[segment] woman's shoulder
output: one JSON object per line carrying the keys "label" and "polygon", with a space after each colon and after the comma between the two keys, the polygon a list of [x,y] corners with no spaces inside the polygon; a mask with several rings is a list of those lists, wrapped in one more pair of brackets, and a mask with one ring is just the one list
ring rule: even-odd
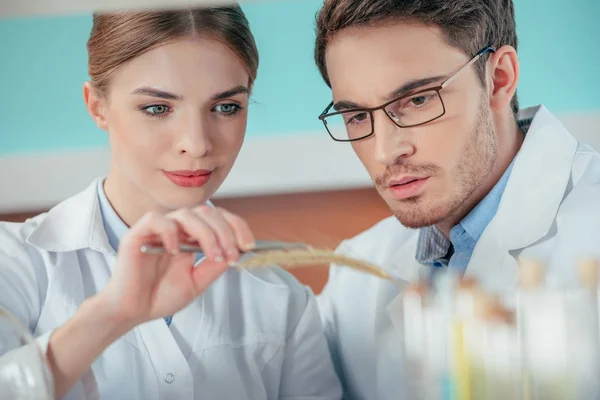
{"label": "woman's shoulder", "polygon": [[15,285],[15,287],[27,287],[31,288],[40,286],[44,286],[40,282],[45,282],[48,273],[46,263],[44,262],[45,256],[44,252],[30,243],[29,239],[33,233],[46,217],[47,213],[42,213],[23,222],[0,222],[0,276],[5,284]]}
{"label": "woman's shoulder", "polygon": [[12,222],[0,221],[0,252],[11,253],[20,248],[24,249],[28,246],[27,239],[31,234],[47,216],[47,212],[43,212],[33,217],[29,218],[22,222]]}
{"label": "woman's shoulder", "polygon": [[50,236],[66,228],[71,224],[65,223],[85,219],[90,209],[96,208],[96,189],[98,180],[94,180],[88,187],[70,197],[59,202],[48,210],[47,212],[43,212],[22,222],[12,222],[0,221],[0,251],[5,241],[12,241],[14,244],[19,243],[25,247],[28,243],[28,239],[37,229],[45,228],[42,236]]}

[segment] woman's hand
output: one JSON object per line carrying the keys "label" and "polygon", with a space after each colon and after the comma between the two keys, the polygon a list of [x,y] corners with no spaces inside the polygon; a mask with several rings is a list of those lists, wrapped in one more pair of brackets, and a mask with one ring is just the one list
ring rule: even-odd
{"label": "woman's hand", "polygon": [[[96,295],[85,300],[72,318],[54,332],[50,337],[46,354],[54,379],[56,398],[62,398],[102,352],[127,331],[144,322],[173,314],[188,305],[198,296],[228,268],[229,263],[238,259],[240,249],[251,249],[254,244],[254,238],[247,224],[240,218],[226,211],[203,205],[191,210],[179,210],[167,215],[152,213],[146,215],[131,228],[121,240],[113,275],[106,288]],[[180,242],[197,242],[204,251],[206,259],[195,268],[195,254],[176,252]],[[158,244],[167,248],[171,253],[147,254],[141,252],[141,247],[146,244]]]}
{"label": "woman's hand", "polygon": [[[132,327],[144,322],[173,314],[185,307],[205,291],[207,287],[226,271],[230,262],[238,261],[240,250],[250,250],[254,245],[254,237],[246,222],[241,218],[222,209],[202,205],[192,209],[181,209],[166,215],[155,213],[148,213],[134,225],[121,240],[112,278],[106,288],[99,294],[103,303],[115,320]],[[178,252],[179,243],[197,243],[204,250],[205,260],[195,267],[195,254]],[[141,252],[141,247],[146,244],[163,245],[170,252],[157,254],[146,254]]]}

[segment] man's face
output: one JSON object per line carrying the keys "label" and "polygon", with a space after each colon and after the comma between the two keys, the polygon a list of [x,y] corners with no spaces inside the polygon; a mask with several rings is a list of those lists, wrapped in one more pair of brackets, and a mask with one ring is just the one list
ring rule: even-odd
{"label": "man's face", "polygon": [[[403,225],[412,229],[432,225],[454,218],[464,212],[464,208],[472,206],[471,198],[490,174],[496,161],[498,142],[493,126],[488,94],[482,85],[472,65],[440,92],[445,111],[442,117],[424,125],[401,129],[381,110],[374,112],[374,136],[351,143],[354,149],[371,176],[380,194]],[[329,43],[326,52],[326,65],[333,92],[334,104],[352,104],[359,107],[376,107],[399,95],[398,89],[408,84],[413,87],[407,94],[437,86],[453,73],[469,61],[470,57],[446,43],[439,28],[415,24],[396,23],[366,28],[351,28],[338,32]],[[421,107],[424,100],[418,97],[410,106]],[[414,83],[421,80],[424,84],[414,89]]]}

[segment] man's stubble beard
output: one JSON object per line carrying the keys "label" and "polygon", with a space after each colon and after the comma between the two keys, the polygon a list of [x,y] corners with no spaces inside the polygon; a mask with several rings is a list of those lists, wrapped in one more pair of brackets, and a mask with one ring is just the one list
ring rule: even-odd
{"label": "man's stubble beard", "polygon": [[[387,202],[394,215],[402,225],[408,228],[416,229],[441,223],[441,222],[451,220],[455,221],[468,213],[469,209],[473,207],[470,200],[477,189],[491,173],[497,157],[498,147],[497,137],[492,124],[491,112],[484,97],[480,103],[476,125],[461,152],[461,157],[455,168],[450,173],[453,177],[453,190],[446,198],[439,201],[435,199],[428,201],[420,196],[399,201],[393,199]],[[434,164],[427,164],[415,165],[405,160],[400,160],[395,164],[388,167],[383,175],[375,180],[376,187],[384,199],[385,183],[390,176],[423,172],[431,173],[433,177],[441,172],[441,168]]]}

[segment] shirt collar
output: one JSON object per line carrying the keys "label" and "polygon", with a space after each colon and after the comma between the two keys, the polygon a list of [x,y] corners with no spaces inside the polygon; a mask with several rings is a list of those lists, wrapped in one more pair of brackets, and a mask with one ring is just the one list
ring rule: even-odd
{"label": "shirt collar", "polygon": [[450,239],[445,236],[436,226],[431,226],[420,229],[418,238],[417,251],[415,257],[417,261],[423,264],[430,264],[437,260],[443,259],[448,254],[451,244],[455,246],[460,243],[453,243],[458,240],[466,246],[475,245],[479,240],[485,229],[496,213],[511,172],[514,161],[513,160],[500,179],[488,194],[456,225],[450,230]]}
{"label": "shirt collar", "polygon": [[[450,230],[450,238],[462,241],[469,246],[477,243],[489,223],[495,215],[498,209],[503,194],[510,176],[514,163],[514,159],[505,171],[500,179],[488,194],[455,226]],[[423,264],[430,264],[437,260],[442,259],[448,254],[452,243],[445,235],[434,226],[429,226],[419,230],[417,246],[417,251],[415,257],[417,261]],[[520,131],[526,134],[533,120],[534,115],[522,118],[517,121]]]}
{"label": "shirt collar", "polygon": [[476,242],[479,240],[485,229],[496,213],[510,175],[515,160],[513,160],[500,179],[488,194],[463,218],[459,224],[470,237],[472,239]]}
{"label": "shirt collar", "polygon": [[450,241],[435,225],[431,226],[419,229],[416,255],[415,257],[418,262],[428,265],[439,259],[443,258],[448,252],[450,245]]}

